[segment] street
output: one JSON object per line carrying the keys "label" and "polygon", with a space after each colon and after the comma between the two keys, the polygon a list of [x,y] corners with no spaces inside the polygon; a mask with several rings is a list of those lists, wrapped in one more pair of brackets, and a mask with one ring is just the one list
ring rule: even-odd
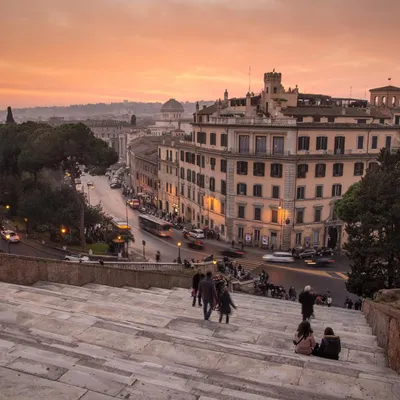
{"label": "street", "polygon": [[[88,190],[87,182],[92,181],[94,186],[90,191],[90,200],[92,205],[101,204],[105,212],[114,217],[125,220],[127,216],[135,238],[135,243],[131,243],[136,252],[143,253],[142,240],[146,242],[145,251],[146,257],[155,260],[155,255],[158,250],[161,254],[161,260],[170,262],[178,258],[178,242],[182,242],[181,253],[181,259],[189,259],[202,260],[207,254],[212,254],[216,257],[220,256],[221,250],[229,247],[226,243],[210,239],[204,240],[205,248],[201,251],[197,251],[187,248],[187,243],[180,231],[174,231],[171,238],[160,238],[140,229],[138,223],[139,212],[126,206],[125,201],[120,189],[110,189],[108,177],[85,175],[82,179],[86,194]],[[246,255],[242,258],[237,259],[238,263],[242,264],[247,271],[251,271],[253,275],[258,275],[263,268],[269,273],[271,281],[276,284],[283,285],[287,288],[293,284],[298,293],[307,285],[311,285],[317,292],[331,291],[333,299],[335,305],[342,305],[348,293],[345,288],[346,273],[348,269],[348,263],[346,258],[342,256],[335,257],[336,261],[330,268],[314,268],[306,265],[304,260],[297,260],[291,264],[264,264],[261,256],[267,252],[261,249],[245,248]]]}

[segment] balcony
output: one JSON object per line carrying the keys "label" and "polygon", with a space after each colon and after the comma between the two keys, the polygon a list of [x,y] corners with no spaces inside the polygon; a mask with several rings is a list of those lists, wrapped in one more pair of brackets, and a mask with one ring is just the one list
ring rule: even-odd
{"label": "balcony", "polygon": [[220,117],[210,117],[210,121],[208,123],[212,124],[223,125],[253,125],[276,126],[286,126],[288,125],[293,126],[297,126],[297,121],[292,118],[276,118],[278,119],[271,118],[267,118],[251,117],[253,118],[245,117],[230,117],[226,118]]}

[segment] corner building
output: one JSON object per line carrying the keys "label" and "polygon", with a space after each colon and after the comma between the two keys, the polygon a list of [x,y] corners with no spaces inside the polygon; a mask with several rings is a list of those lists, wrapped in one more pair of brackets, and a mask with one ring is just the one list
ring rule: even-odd
{"label": "corner building", "polygon": [[[393,148],[399,146],[400,126],[393,125],[391,117],[377,109],[366,106],[359,107],[363,102],[356,99],[346,99],[347,107],[337,106],[339,100],[324,96],[324,105],[303,106],[303,98],[312,99],[314,95],[299,93],[298,88],[285,90],[281,84],[281,74],[273,72],[264,75],[264,88],[258,96],[249,93],[243,98],[229,99],[226,91],[223,98],[208,108],[197,109],[194,116],[193,131],[171,149],[158,148],[160,160],[172,156],[179,170],[176,182],[178,197],[170,200],[179,205],[179,214],[199,227],[208,226],[219,231],[226,241],[243,241],[248,245],[287,249],[294,247],[321,246],[340,247],[345,240],[342,220],[338,220],[334,212],[334,205],[352,184],[360,180],[368,168],[375,168],[377,155],[382,147]],[[316,94],[314,104],[319,102]]]}

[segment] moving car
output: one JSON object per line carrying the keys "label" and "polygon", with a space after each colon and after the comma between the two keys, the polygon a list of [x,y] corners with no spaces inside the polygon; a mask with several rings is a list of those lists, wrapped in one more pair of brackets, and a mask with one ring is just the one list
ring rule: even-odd
{"label": "moving car", "polygon": [[335,260],[326,257],[323,257],[312,260],[306,260],[306,264],[311,267],[325,267],[332,266],[333,263],[335,263]]}
{"label": "moving car", "polygon": [[1,237],[5,240],[11,243],[18,243],[20,240],[20,238],[16,232],[9,230],[4,230],[0,232]]}
{"label": "moving car", "polygon": [[204,239],[205,235],[204,236],[204,231],[201,229],[193,229],[189,231],[189,236],[190,236],[197,239]]}
{"label": "moving car", "polygon": [[66,255],[64,259],[64,260],[69,261],[81,262],[85,262],[90,261],[89,257],[85,256],[77,255]]}
{"label": "moving car", "polygon": [[189,248],[200,250],[204,249],[204,245],[202,241],[189,238],[188,244],[187,242]]}
{"label": "moving car", "polygon": [[308,248],[301,252],[300,251],[299,258],[301,259],[308,258],[312,258],[316,256],[316,250],[311,248]]}
{"label": "moving car", "polygon": [[262,257],[264,261],[268,262],[285,263],[292,263],[295,261],[294,258],[290,252],[275,252],[271,254],[267,254]]}
{"label": "moving car", "polygon": [[113,189],[121,188],[122,186],[121,182],[117,180],[115,180],[113,179],[110,184],[110,188]]}
{"label": "moving car", "polygon": [[87,184],[88,187],[94,187],[94,185],[92,181],[88,181]]}
{"label": "moving car", "polygon": [[139,209],[140,205],[140,201],[137,199],[130,199],[126,201],[126,203],[130,208],[135,209]]}
{"label": "moving car", "polygon": [[319,256],[333,256],[334,252],[332,248],[324,247],[316,250],[316,255]]}
{"label": "moving car", "polygon": [[238,249],[232,248],[230,249],[226,249],[221,251],[221,254],[226,257],[236,258],[243,257],[245,253]]}

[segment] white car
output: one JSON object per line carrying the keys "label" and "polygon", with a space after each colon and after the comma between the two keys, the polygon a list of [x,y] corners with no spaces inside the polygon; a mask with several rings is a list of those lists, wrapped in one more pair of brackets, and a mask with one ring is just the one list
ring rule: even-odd
{"label": "white car", "polygon": [[5,240],[11,243],[18,243],[20,240],[20,238],[16,232],[9,230],[8,230],[1,231],[1,237]]}
{"label": "white car", "polygon": [[197,239],[204,239],[205,235],[204,236],[204,231],[201,229],[193,229],[189,231],[189,236],[190,236]]}
{"label": "white car", "polygon": [[64,259],[64,260],[69,261],[82,262],[86,262],[90,261],[89,257],[85,256],[77,255],[66,255]]}
{"label": "white car", "polygon": [[94,185],[92,181],[88,181],[87,184],[88,187],[94,187]]}
{"label": "white car", "polygon": [[293,255],[292,257],[292,253],[286,252],[275,252],[272,254],[267,254],[263,256],[263,260],[267,262],[284,263],[292,263],[295,261]]}

